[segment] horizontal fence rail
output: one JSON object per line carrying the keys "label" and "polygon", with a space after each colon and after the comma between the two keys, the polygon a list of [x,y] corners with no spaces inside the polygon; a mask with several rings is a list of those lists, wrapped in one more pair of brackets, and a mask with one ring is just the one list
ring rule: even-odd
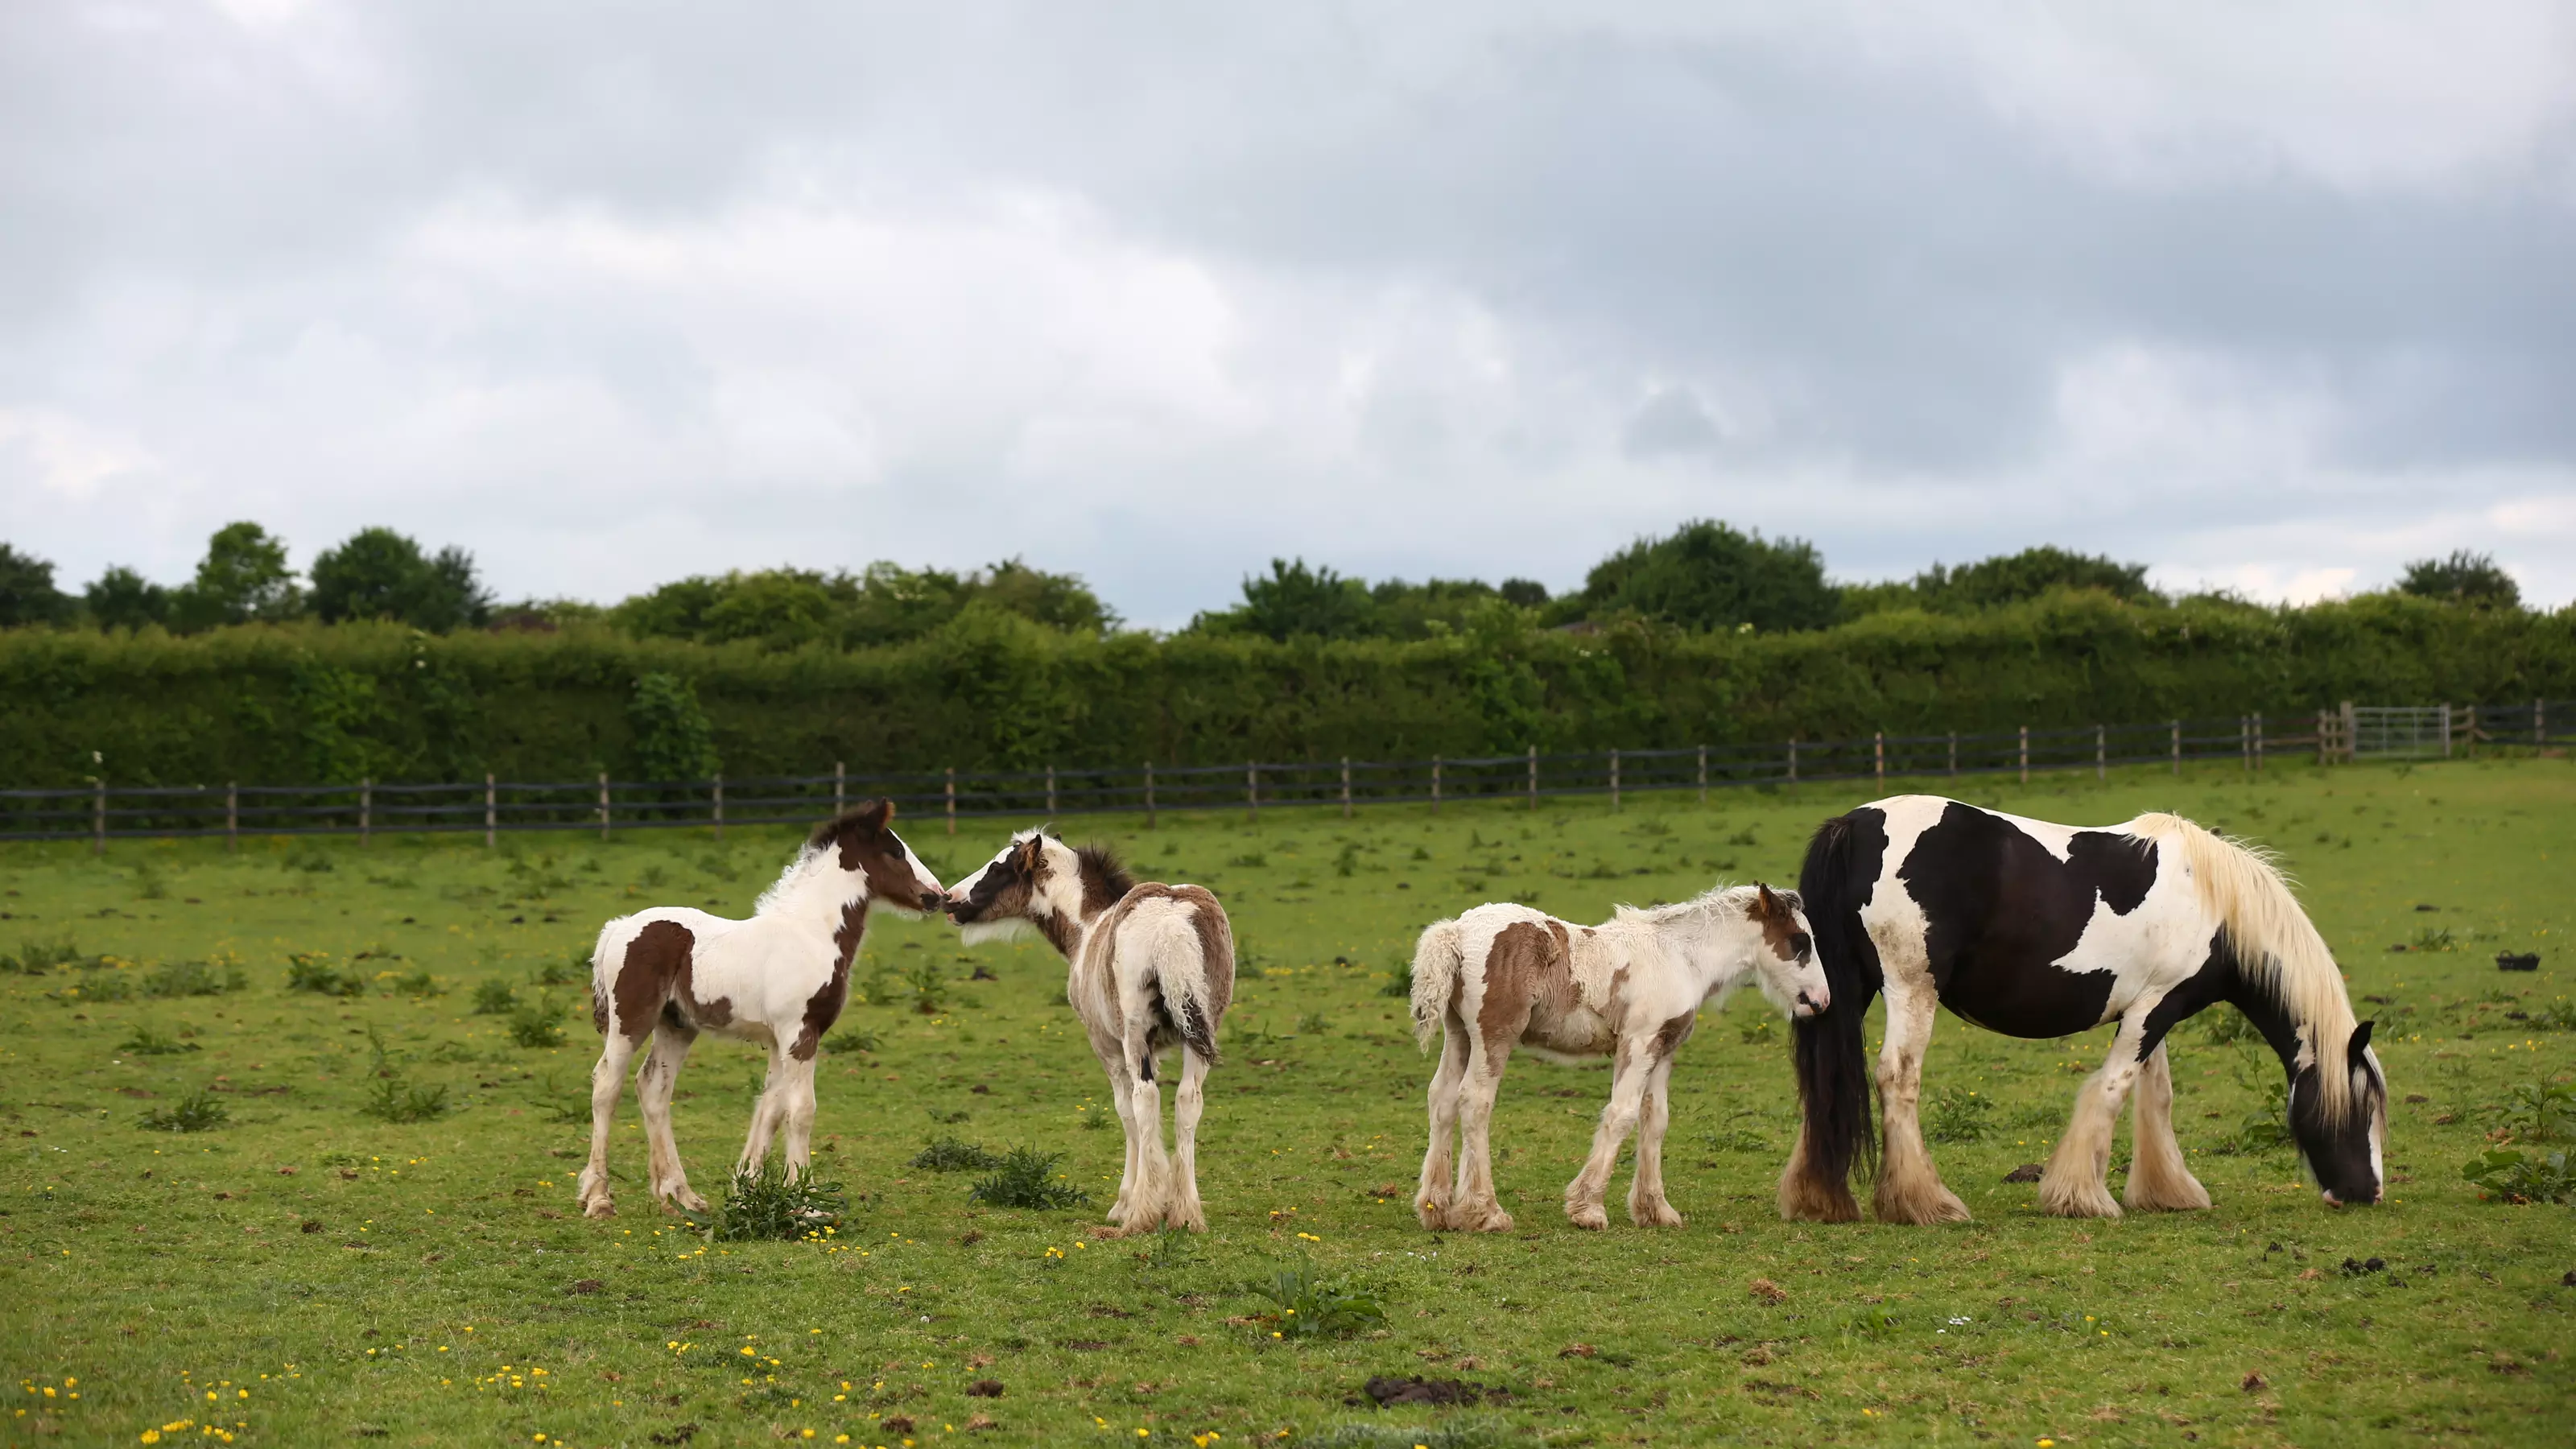
{"label": "horizontal fence rail", "polygon": [[861,798],[890,797],[906,820],[937,817],[952,834],[960,818],[1159,812],[1337,807],[1347,816],[1361,804],[1503,801],[1534,807],[1544,798],[1695,791],[1810,782],[2036,774],[2128,766],[2231,759],[2253,772],[2278,755],[2337,765],[2366,759],[2473,756],[2481,746],[2540,748],[2576,741],[2576,701],[2534,701],[2505,705],[2378,707],[2347,704],[2288,719],[2261,715],[1972,733],[1898,734],[1652,749],[1503,754],[1393,761],[1345,759],[1185,766],[1100,766],[850,775],[840,764],[825,774],[670,781],[504,781],[306,785],[121,785],[100,778],[86,788],[0,790],[0,840],[42,840],[189,837],[481,832],[488,846],[503,832],[624,830],[812,823]]}

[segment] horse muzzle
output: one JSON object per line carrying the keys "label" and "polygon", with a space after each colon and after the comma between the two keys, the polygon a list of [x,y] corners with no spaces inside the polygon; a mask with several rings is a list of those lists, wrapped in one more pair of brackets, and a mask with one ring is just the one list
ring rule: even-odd
{"label": "horse muzzle", "polygon": [[1822,1014],[1830,1007],[1830,994],[1811,995],[1803,990],[1797,994],[1793,1004],[1793,1015],[1798,1018],[1811,1018]]}

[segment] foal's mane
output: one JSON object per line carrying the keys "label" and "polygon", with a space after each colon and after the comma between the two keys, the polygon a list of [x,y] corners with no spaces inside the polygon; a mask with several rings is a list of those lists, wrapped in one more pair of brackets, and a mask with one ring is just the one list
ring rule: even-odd
{"label": "foal's mane", "polygon": [[1076,849],[1078,872],[1083,887],[1086,909],[1096,904],[1104,906],[1122,899],[1133,890],[1135,883],[1133,876],[1106,846],[1086,845]]}
{"label": "foal's mane", "polygon": [[[1620,904],[1614,908],[1613,923],[1636,923],[1650,926],[1668,924],[1689,915],[1705,913],[1740,919],[1748,915],[1760,887],[1751,884],[1730,886],[1721,884],[1683,902],[1647,907]],[[1798,903],[1794,892],[1776,891],[1776,895],[1795,909]]]}

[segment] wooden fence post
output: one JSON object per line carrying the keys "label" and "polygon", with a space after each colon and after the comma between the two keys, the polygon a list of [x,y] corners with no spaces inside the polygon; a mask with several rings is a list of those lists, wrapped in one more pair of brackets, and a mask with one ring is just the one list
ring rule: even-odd
{"label": "wooden fence post", "polygon": [[2546,739],[2544,726],[2545,706],[2545,699],[2535,699],[2533,703],[2533,741],[2535,748],[2545,747]]}
{"label": "wooden fence post", "polygon": [[1257,824],[1259,803],[1258,796],[1257,762],[1247,761],[1247,794],[1248,818],[1250,822]]}
{"label": "wooden fence post", "polygon": [[835,819],[845,811],[846,774],[844,762],[838,760],[834,761],[833,812]]}
{"label": "wooden fence post", "polygon": [[238,793],[237,782],[228,782],[226,790],[226,849],[228,853],[238,852]]}
{"label": "wooden fence post", "polygon": [[2106,727],[2097,721],[2096,732],[2096,748],[2097,782],[2107,782],[2107,752]]}
{"label": "wooden fence post", "polygon": [[1432,760],[1431,777],[1431,814],[1437,816],[1441,805],[1443,764],[1442,757],[1435,755]]}
{"label": "wooden fence post", "polygon": [[1958,732],[1954,729],[1948,733],[1948,774],[1955,779],[1958,774]]}
{"label": "wooden fence post", "polygon": [[[607,771],[600,771],[597,780],[600,838],[604,842],[610,839],[612,806],[609,777]],[[836,807],[835,815],[839,813]]]}
{"label": "wooden fence post", "polygon": [[1143,765],[1144,797],[1148,828],[1155,828],[1157,817],[1154,784],[1154,773],[1151,761],[1147,760]]}
{"label": "wooden fence post", "polygon": [[2019,726],[2018,762],[2020,784],[2027,785],[2029,778],[2029,727],[2025,724]]}
{"label": "wooden fence post", "polygon": [[1798,740],[1793,737],[1788,741],[1787,756],[1787,782],[1794,784],[1798,778]]}
{"label": "wooden fence post", "polygon": [[2347,764],[2357,762],[2357,714],[2354,702],[2348,700],[2340,702],[2341,723],[2340,740],[2344,760]]}
{"label": "wooden fence post", "polygon": [[1051,763],[1046,768],[1046,812],[1051,821],[1058,812],[1058,791],[1055,765]]}
{"label": "wooden fence post", "polygon": [[95,856],[103,856],[106,831],[106,788],[103,774],[94,777],[93,852]]}
{"label": "wooden fence post", "polygon": [[2265,743],[2265,731],[2263,717],[2259,711],[2251,715],[2252,768],[2258,772],[2264,767]]}
{"label": "wooden fence post", "polygon": [[1538,768],[1536,747],[1532,745],[1527,748],[1527,772],[1528,808],[1534,811],[1538,804]]}
{"label": "wooden fence post", "polygon": [[951,766],[945,768],[944,793],[946,824],[946,833],[954,837],[956,829],[955,768]]}
{"label": "wooden fence post", "polygon": [[1620,808],[1620,752],[1614,747],[1609,753],[1609,791],[1614,812]]}
{"label": "wooden fence post", "polygon": [[484,820],[487,850],[496,846],[497,819],[497,799],[494,773],[487,772],[484,796]]}
{"label": "wooden fence post", "polygon": [[712,783],[712,817],[714,838],[720,842],[723,837],[723,806],[724,800],[723,777],[719,771],[714,775]]}
{"label": "wooden fence post", "polygon": [[371,819],[372,785],[371,777],[362,777],[359,793],[359,830],[362,848],[371,844]]}
{"label": "wooden fence post", "polygon": [[1704,806],[1707,801],[1707,746],[1703,744],[1697,747],[1697,779],[1699,802]]}
{"label": "wooden fence post", "polygon": [[1340,759],[1340,793],[1343,819],[1350,819],[1352,815],[1351,782],[1349,759],[1346,755]]}
{"label": "wooden fence post", "polygon": [[1873,745],[1874,787],[1883,789],[1885,781],[1885,757],[1884,730],[1874,732]]}
{"label": "wooden fence post", "polygon": [[2316,711],[2315,722],[2315,737],[2317,753],[2317,764],[2321,770],[2328,764],[2329,725],[2328,724],[2329,712],[2321,707]]}
{"label": "wooden fence post", "polygon": [[2252,741],[2250,716],[2240,714],[2240,753],[2241,767],[2244,772],[2250,774],[2252,769]]}
{"label": "wooden fence post", "polygon": [[2171,764],[2171,774],[2178,777],[2182,756],[2182,744],[2179,718],[2169,721]]}

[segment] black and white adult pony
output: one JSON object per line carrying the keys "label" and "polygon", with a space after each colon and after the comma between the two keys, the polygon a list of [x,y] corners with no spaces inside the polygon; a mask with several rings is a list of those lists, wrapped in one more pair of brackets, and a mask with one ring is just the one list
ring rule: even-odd
{"label": "black and white adult pony", "polygon": [[1881,990],[1889,1008],[1875,1075],[1884,1131],[1873,1209],[1886,1222],[1965,1221],[1967,1207],[1939,1181],[1916,1120],[1921,1069],[1937,1005],[1988,1029],[2023,1038],[2058,1038],[2116,1020],[2119,1030],[2102,1066],[2080,1089],[2072,1117],[2039,1182],[2038,1203],[2056,1215],[2119,1217],[2105,1177],[2121,1102],[2135,1089],[2134,1150],[2124,1199],[2132,1210],[2206,1209],[2210,1196],[2188,1170],[2171,1123],[2172,1085],[2164,1038],[2175,1024],[2220,1001],[2238,1007],[2277,1053],[2288,1076],[2287,1115],[2296,1144],[2328,1205],[2376,1203],[2382,1193],[2387,1084],[2327,946],[2267,857],[2172,814],[2147,814],[2115,827],[2079,828],[2014,817],[1935,796],[1896,796],[1826,821],[1811,841],[1799,885],[1833,995],[1829,1012],[1793,1027],[1804,1124],[1778,1192],[1783,1217],[1842,1222],[1859,1216],[1847,1174],[1873,1148],[1862,1016]]}
{"label": "black and white adult pony", "polygon": [[[1068,962],[1067,995],[1106,1074],[1126,1133],[1126,1157],[1117,1195],[1106,1217],[1122,1232],[1147,1231],[1164,1225],[1203,1231],[1207,1224],[1195,1177],[1195,1137],[1203,1106],[1203,1080],[1219,1058],[1217,1038],[1234,989],[1235,959],[1230,921],[1214,895],[1203,887],[1135,881],[1109,852],[1092,846],[1077,850],[1042,830],[1019,832],[990,862],[951,889],[945,907],[969,944],[1031,930],[1043,936]],[[1172,1155],[1164,1153],[1157,1059],[1177,1047],[1180,1058]]]}
{"label": "black and white adult pony", "polygon": [[909,916],[940,909],[942,886],[890,827],[893,803],[876,799],[817,827],[775,884],[760,897],[749,920],[734,920],[687,907],[662,907],[611,920],[601,930],[593,954],[593,1019],[604,1040],[592,1085],[593,1130],[590,1156],[576,1189],[586,1216],[609,1217],[608,1144],[627,1064],[649,1036],[653,1045],[636,1072],[636,1091],[650,1146],[650,1191],[656,1199],[703,1211],[705,1200],[689,1187],[672,1135],[670,1107],[676,1077],[700,1031],[757,1042],[768,1049],[768,1071],[738,1167],[758,1165],[783,1127],[783,1155],[790,1170],[806,1170],[815,1109],[814,1065],[821,1039],[844,1007],[851,964],[860,948],[873,903]]}

